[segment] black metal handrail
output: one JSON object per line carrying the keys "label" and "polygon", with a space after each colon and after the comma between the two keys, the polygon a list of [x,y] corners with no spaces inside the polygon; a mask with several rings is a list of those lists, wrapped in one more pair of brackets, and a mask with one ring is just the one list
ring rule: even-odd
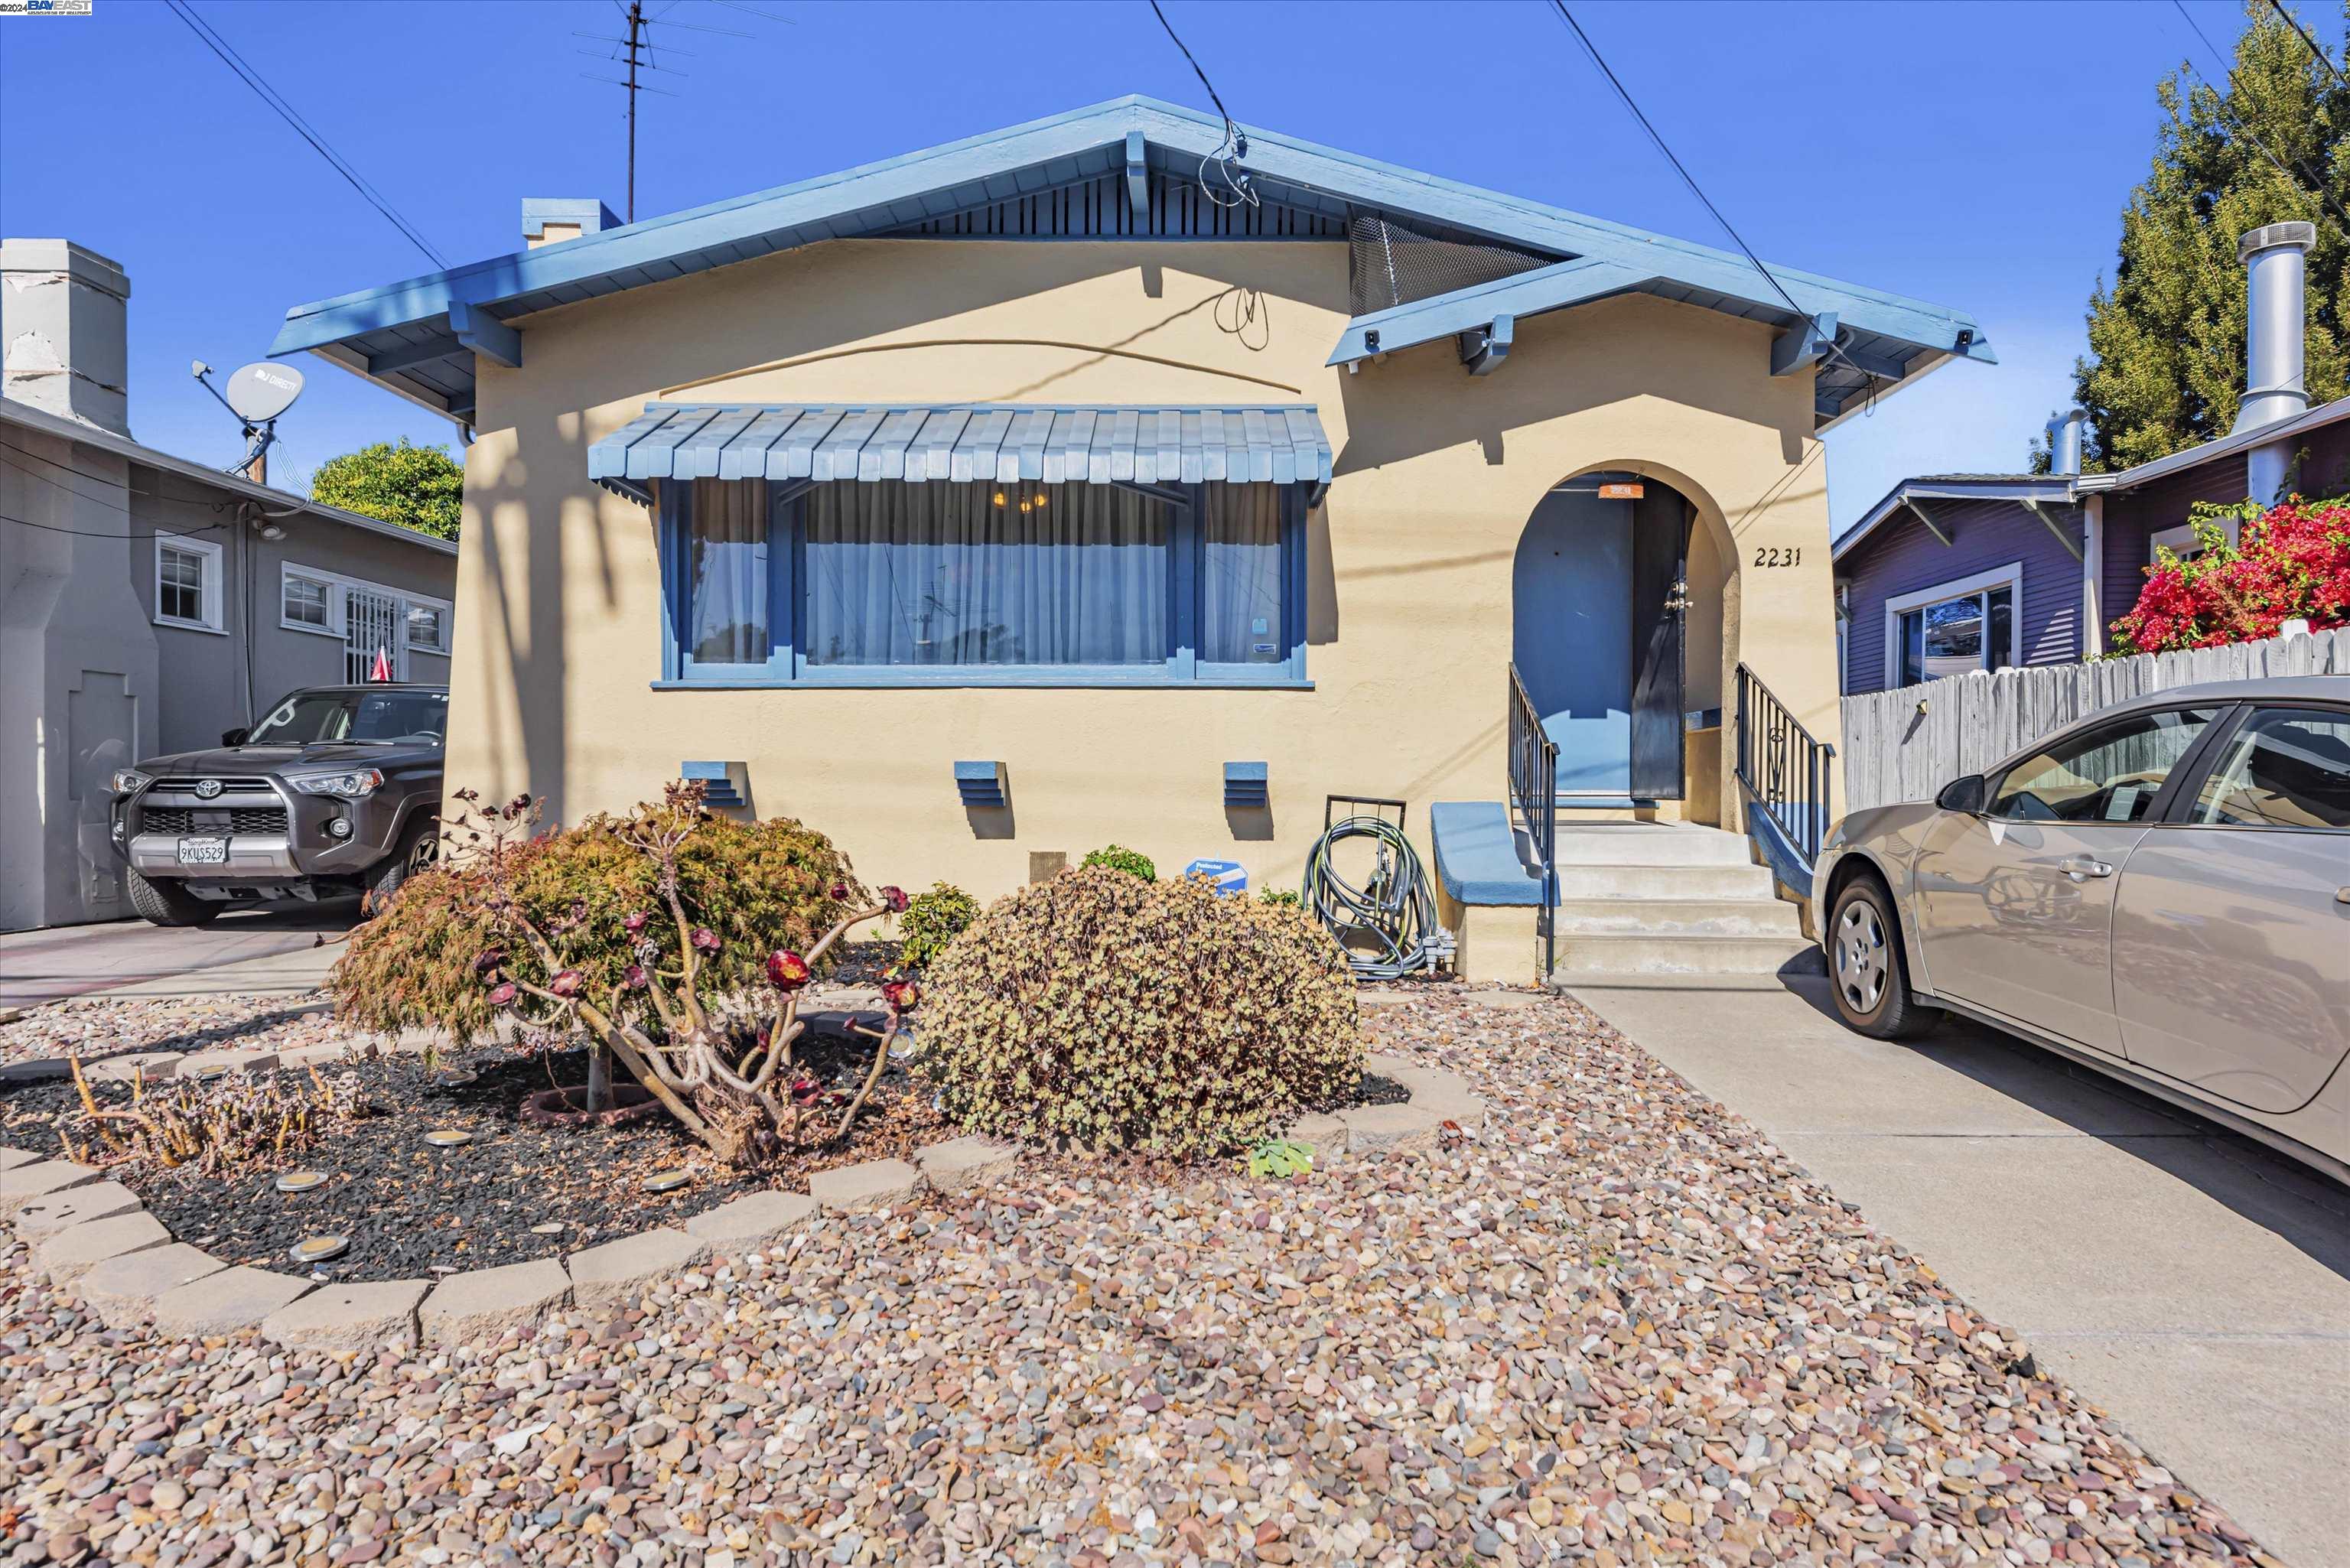
{"label": "black metal handrail", "polygon": [[1558,884],[1556,863],[1556,743],[1549,739],[1513,661],[1508,670],[1509,753],[1510,796],[1513,811],[1522,822],[1543,881],[1536,929],[1544,947],[1543,974],[1546,981],[1555,964],[1555,910]]}
{"label": "black metal handrail", "polygon": [[1736,778],[1791,843],[1807,866],[1815,862],[1826,831],[1835,748],[1813,736],[1742,662],[1736,669]]}

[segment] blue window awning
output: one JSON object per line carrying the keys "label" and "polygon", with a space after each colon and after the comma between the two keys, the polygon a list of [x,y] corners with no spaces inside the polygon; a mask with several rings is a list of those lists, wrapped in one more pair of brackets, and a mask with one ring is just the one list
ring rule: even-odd
{"label": "blue window awning", "polygon": [[1328,484],[1333,452],[1315,409],[1305,405],[1165,409],[1133,406],[652,404],[627,426],[589,446],[588,477],[641,502],[644,480],[696,478],[926,483],[1016,482],[1163,484],[1253,483]]}

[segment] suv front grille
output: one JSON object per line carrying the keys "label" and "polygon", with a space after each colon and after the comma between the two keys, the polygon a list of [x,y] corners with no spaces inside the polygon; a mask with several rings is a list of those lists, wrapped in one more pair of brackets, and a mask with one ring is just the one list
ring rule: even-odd
{"label": "suv front grille", "polygon": [[140,812],[140,829],[143,832],[167,835],[221,834],[242,836],[286,836],[288,829],[287,814],[282,805],[207,809],[175,806],[154,806]]}

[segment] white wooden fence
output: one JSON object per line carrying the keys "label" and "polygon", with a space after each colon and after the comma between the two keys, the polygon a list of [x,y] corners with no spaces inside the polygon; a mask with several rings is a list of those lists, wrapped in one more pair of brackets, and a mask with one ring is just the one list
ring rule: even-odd
{"label": "white wooden fence", "polygon": [[2204,682],[2287,675],[2350,672],[2350,626],[2323,632],[2207,649],[1967,674],[1900,689],[1843,698],[1840,757],[1846,811],[1890,803],[1930,799],[1952,778],[1980,770],[2036,740],[2108,705],[2152,691]]}

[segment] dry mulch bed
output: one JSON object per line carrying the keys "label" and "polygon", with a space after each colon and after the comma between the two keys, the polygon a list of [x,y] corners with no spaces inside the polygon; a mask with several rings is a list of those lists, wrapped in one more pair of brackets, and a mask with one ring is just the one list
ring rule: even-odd
{"label": "dry mulch bed", "polygon": [[[305,1239],[330,1232],[348,1236],[350,1250],[319,1268],[338,1281],[417,1277],[552,1256],[657,1226],[673,1226],[731,1198],[768,1188],[804,1192],[814,1171],[896,1155],[952,1135],[931,1107],[931,1094],[894,1064],[847,1137],[750,1174],[722,1167],[664,1114],[610,1127],[554,1128],[521,1120],[518,1105],[532,1091],[585,1080],[585,1051],[531,1055],[493,1051],[432,1067],[409,1054],[359,1058],[320,1071],[359,1114],[333,1123],[312,1148],[249,1163],[223,1177],[129,1159],[108,1171],[133,1189],[174,1235],[227,1262],[291,1270],[287,1251]],[[90,1141],[79,1127],[80,1102],[71,1082],[51,1082],[0,1093],[0,1143],[57,1154],[60,1116],[87,1158]],[[870,1048],[813,1036],[801,1042],[797,1060],[818,1082],[852,1090],[870,1060]],[[329,1172],[326,1185],[295,1196],[276,1192],[274,1179],[289,1168]],[[474,1140],[451,1151],[431,1149],[421,1137],[437,1128],[464,1128]],[[643,1190],[644,1178],[681,1168],[692,1175],[688,1186],[664,1194]],[[128,1103],[128,1085],[92,1083],[102,1105]],[[307,1086],[307,1070],[286,1075]]]}

